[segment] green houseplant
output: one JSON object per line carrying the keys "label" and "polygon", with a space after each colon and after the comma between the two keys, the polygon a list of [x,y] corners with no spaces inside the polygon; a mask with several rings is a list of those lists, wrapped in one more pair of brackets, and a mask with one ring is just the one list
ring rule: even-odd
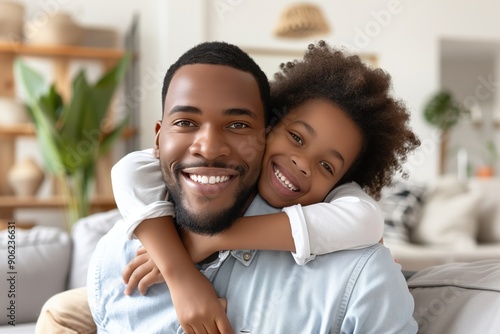
{"label": "green houseplant", "polygon": [[491,139],[486,141],[481,152],[482,160],[482,164],[476,167],[476,177],[490,177],[494,176],[495,172],[495,167],[499,157],[499,154],[495,142]]}
{"label": "green houseplant", "polygon": [[440,90],[433,95],[428,101],[424,107],[423,115],[426,121],[430,124],[438,128],[441,132],[439,171],[441,175],[444,173],[445,165],[445,161],[448,145],[449,132],[459,121],[463,116],[467,115],[471,112],[457,101],[451,92],[444,90]]}
{"label": "green houseplant", "polygon": [[96,83],[92,84],[87,81],[84,70],[80,71],[73,80],[71,98],[66,103],[57,91],[54,84],[48,85],[41,75],[28,66],[22,59],[17,59],[15,65],[16,76],[20,83],[26,91],[28,111],[34,123],[38,140],[47,171],[58,179],[63,194],[67,201],[68,229],[80,218],[86,216],[90,213],[89,197],[92,183],[94,179],[98,158],[109,151],[113,144],[118,138],[128,122],[127,116],[116,125],[111,124],[108,113],[109,107],[116,89],[124,77],[130,57],[127,55],[122,58],[115,67],[103,75]]}

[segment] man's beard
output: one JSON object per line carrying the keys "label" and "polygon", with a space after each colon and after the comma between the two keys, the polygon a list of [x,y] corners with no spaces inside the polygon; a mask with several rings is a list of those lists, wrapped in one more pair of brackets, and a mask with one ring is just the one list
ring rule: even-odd
{"label": "man's beard", "polygon": [[235,195],[235,203],[230,207],[217,212],[196,214],[189,211],[183,204],[182,198],[177,190],[173,191],[170,191],[170,200],[174,203],[176,214],[176,222],[179,227],[184,228],[195,233],[205,235],[215,235],[229,228],[243,213],[251,196],[255,193],[255,187],[242,187]]}
{"label": "man's beard", "polygon": [[[247,206],[249,200],[257,191],[256,181],[251,185],[241,184],[238,191],[234,195],[235,200],[232,206],[226,209],[222,209],[218,212],[206,213],[207,212],[195,213],[191,212],[183,203],[181,186],[178,177],[181,170],[188,166],[177,165],[172,172],[177,185],[173,186],[166,185],[169,190],[169,200],[174,204],[176,215],[176,224],[180,227],[195,233],[205,235],[215,235],[229,228],[243,213]],[[237,170],[242,178],[248,172],[244,167],[232,167]],[[210,167],[232,168],[222,163],[212,162]],[[161,158],[160,160],[161,169],[165,180],[166,170],[161,164]],[[200,167],[199,165],[189,167]]]}

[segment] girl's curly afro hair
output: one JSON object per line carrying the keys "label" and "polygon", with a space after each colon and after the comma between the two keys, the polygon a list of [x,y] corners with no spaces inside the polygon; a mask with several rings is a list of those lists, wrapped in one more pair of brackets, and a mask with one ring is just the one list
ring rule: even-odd
{"label": "girl's curly afro hair", "polygon": [[401,167],[406,162],[408,154],[420,145],[420,141],[409,126],[410,113],[403,102],[391,96],[391,76],[380,68],[374,69],[362,62],[358,56],[347,54],[328,45],[322,40],[315,45],[310,44],[303,60],[282,64],[280,72],[276,73],[271,85],[271,100],[274,111],[285,113],[312,99],[326,99],[343,109],[359,128],[363,137],[363,145],[360,153],[355,162],[336,186],[355,180],[368,194],[379,200],[382,188],[391,184],[395,172],[401,172],[404,178],[408,177]]}

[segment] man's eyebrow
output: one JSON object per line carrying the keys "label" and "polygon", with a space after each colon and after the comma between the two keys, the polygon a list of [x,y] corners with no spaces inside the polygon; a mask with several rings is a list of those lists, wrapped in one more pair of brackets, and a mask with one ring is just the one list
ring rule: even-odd
{"label": "man's eyebrow", "polygon": [[[295,123],[301,124],[306,130],[310,135],[315,137],[317,134],[313,127],[311,126],[307,123],[303,121],[299,120]],[[342,161],[342,164],[346,163],[342,155],[336,150],[332,149],[333,150],[329,150],[329,154]]]}
{"label": "man's eyebrow", "polygon": [[[256,114],[257,113],[255,113],[249,109],[243,108],[232,108],[224,111],[224,115],[229,116],[248,116],[252,118],[257,120],[258,118]],[[171,115],[178,112],[185,112],[190,113],[201,114],[201,110],[198,108],[193,106],[183,105],[176,105],[170,110],[169,115]]]}
{"label": "man's eyebrow", "polygon": [[181,105],[176,105],[170,110],[169,115],[171,115],[178,112],[184,112],[200,114],[201,112],[202,111],[193,106]]}
{"label": "man's eyebrow", "polygon": [[256,113],[249,109],[243,108],[233,108],[226,110],[224,113],[224,115],[229,116],[248,116],[256,120],[258,119]]}

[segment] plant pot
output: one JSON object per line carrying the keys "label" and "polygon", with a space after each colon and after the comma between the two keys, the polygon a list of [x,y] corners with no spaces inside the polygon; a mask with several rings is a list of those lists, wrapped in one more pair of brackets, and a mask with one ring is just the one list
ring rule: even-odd
{"label": "plant pot", "polygon": [[24,161],[14,164],[8,173],[8,181],[15,195],[24,197],[36,195],[44,179],[44,172],[35,161],[31,158],[24,159]]}
{"label": "plant pot", "polygon": [[477,168],[476,173],[476,177],[481,178],[490,178],[494,176],[494,167],[485,165],[486,166],[481,166]]}
{"label": "plant pot", "polygon": [[0,125],[9,125],[29,122],[29,118],[26,109],[25,105],[20,101],[13,98],[5,97],[0,97]]}
{"label": "plant pot", "polygon": [[24,7],[22,4],[11,1],[0,1],[0,40],[4,41],[15,42],[21,42],[23,33]]}
{"label": "plant pot", "polygon": [[37,44],[60,45],[78,45],[81,43],[83,36],[83,28],[76,24],[73,20],[70,14],[62,12],[58,12],[50,15],[46,24],[39,27],[32,25],[28,21],[24,28],[25,35],[28,43]]}

